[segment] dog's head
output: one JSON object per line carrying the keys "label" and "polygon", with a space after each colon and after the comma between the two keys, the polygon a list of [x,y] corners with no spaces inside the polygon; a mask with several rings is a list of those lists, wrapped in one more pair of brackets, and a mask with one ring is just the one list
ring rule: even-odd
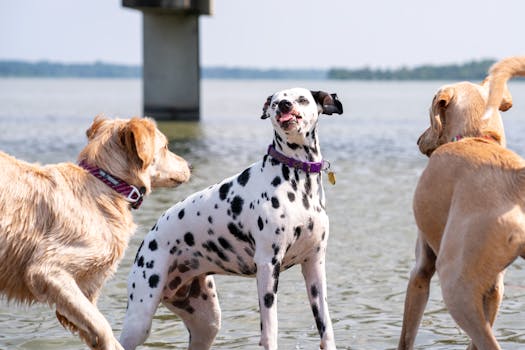
{"label": "dog's head", "polygon": [[289,140],[295,140],[294,142],[301,144],[301,139],[304,140],[305,134],[312,130],[317,123],[318,116],[321,114],[326,114],[330,115],[334,113],[343,114],[343,107],[336,94],[331,94],[321,91],[312,91],[302,88],[293,88],[280,91],[268,97],[263,107],[262,119],[270,118],[275,131],[282,137]]}
{"label": "dog's head", "polygon": [[190,172],[188,164],[184,159],[169,151],[167,137],[157,129],[155,122],[151,119],[135,117],[127,120],[117,119],[112,120],[97,116],[91,126],[86,132],[88,139],[88,144],[79,155],[79,160],[84,159],[89,163],[106,170],[125,181],[138,187],[145,187],[147,194],[152,188],[161,187],[173,187],[189,180]]}
{"label": "dog's head", "polygon": [[[500,113],[493,113],[488,119],[485,115],[489,90],[487,78],[482,84],[463,82],[442,86],[434,96],[429,110],[430,120],[430,127],[424,131],[417,141],[420,151],[428,156],[439,146],[452,141],[456,136],[469,137],[476,137],[488,135],[505,147],[505,135]],[[512,107],[512,98],[507,89],[498,110],[505,111]]]}

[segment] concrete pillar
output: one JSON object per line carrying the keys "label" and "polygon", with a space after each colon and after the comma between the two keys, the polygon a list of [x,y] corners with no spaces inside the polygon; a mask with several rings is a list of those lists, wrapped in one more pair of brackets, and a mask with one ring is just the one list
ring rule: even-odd
{"label": "concrete pillar", "polygon": [[122,0],[123,6],[141,10],[143,14],[143,84],[144,114],[159,120],[198,120],[200,116],[200,76],[199,53],[199,31],[198,16],[202,14],[211,14],[212,0]]}

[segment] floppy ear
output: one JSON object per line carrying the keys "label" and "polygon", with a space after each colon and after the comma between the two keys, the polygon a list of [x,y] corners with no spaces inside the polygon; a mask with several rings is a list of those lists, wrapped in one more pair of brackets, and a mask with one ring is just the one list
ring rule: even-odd
{"label": "floppy ear", "polygon": [[271,99],[272,99],[272,95],[269,95],[267,99],[263,106],[263,112],[260,118],[262,119],[266,119],[270,117],[270,116],[267,112],[267,110],[270,105]]}
{"label": "floppy ear", "polygon": [[155,128],[154,124],[151,120],[142,118],[135,117],[128,121],[119,132],[119,136],[122,144],[129,154],[137,158],[140,168],[143,169],[147,168],[153,161],[154,156]]}
{"label": "floppy ear", "polygon": [[343,107],[336,94],[329,94],[323,91],[311,91],[313,97],[316,102],[320,108],[320,112],[324,114],[331,115],[334,113],[341,114],[343,113]]}
{"label": "floppy ear", "polygon": [[98,130],[105,121],[107,121],[107,119],[101,115],[97,115],[94,120],[92,124],[89,129],[86,130],[86,135],[89,141],[90,140],[96,135],[96,134]]}
{"label": "floppy ear", "polygon": [[446,87],[448,88],[441,89],[436,93],[433,99],[431,108],[430,112],[431,116],[431,126],[440,137],[443,130],[443,125],[445,122],[445,113],[448,106],[454,95],[454,89],[450,87]]}

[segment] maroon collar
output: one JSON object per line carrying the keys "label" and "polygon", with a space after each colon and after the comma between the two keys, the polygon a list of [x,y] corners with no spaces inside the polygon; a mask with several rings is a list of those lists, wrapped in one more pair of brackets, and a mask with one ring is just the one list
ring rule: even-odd
{"label": "maroon collar", "polygon": [[145,191],[145,188],[138,189],[134,186],[129,184],[122,180],[95,166],[88,165],[86,161],[82,160],[79,164],[79,166],[85,169],[91,174],[116,191],[124,196],[126,201],[130,202],[132,209],[138,209],[142,202]]}
{"label": "maroon collar", "polygon": [[308,173],[319,173],[323,170],[323,166],[324,162],[323,161],[319,162],[304,162],[284,155],[279,152],[275,149],[273,145],[269,145],[267,153],[269,155],[273,158],[281,163],[286,165],[292,167],[302,170]]}

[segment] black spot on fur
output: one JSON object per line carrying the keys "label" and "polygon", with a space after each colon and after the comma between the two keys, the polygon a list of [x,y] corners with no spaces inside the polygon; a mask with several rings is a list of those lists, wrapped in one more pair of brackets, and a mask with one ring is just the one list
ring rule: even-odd
{"label": "black spot on fur", "polygon": [[290,149],[295,150],[299,148],[299,145],[295,143],[289,143],[287,142],[286,144]]}
{"label": "black spot on fur", "polygon": [[292,192],[287,192],[287,195],[290,202],[296,201],[295,200],[295,194]]}
{"label": "black spot on fur", "polygon": [[307,173],[305,184],[305,191],[307,195],[310,195],[311,193],[312,184],[311,183],[311,179],[309,175]]}
{"label": "black spot on fur", "polygon": [[152,242],[151,240],[148,246],[151,251],[153,251],[157,250],[158,246],[156,240],[152,240]]}
{"label": "black spot on fur", "polygon": [[307,195],[305,194],[307,193],[303,193],[302,201],[303,205],[306,208],[304,209],[309,209],[310,207],[310,206]]}
{"label": "black spot on fur", "polygon": [[190,270],[190,268],[186,265],[188,264],[179,264],[177,268],[179,272],[184,273]]}
{"label": "black spot on fur", "polygon": [[325,324],[324,323],[321,319],[319,315],[318,305],[314,304],[310,307],[312,307],[313,314],[315,319],[317,328],[321,338],[322,338],[325,332],[326,328]]}
{"label": "black spot on fur", "polygon": [[301,233],[302,230],[300,226],[297,226],[294,231],[294,236],[297,240],[300,237]]}
{"label": "black spot on fur", "polygon": [[226,199],[230,189],[232,186],[232,182],[227,182],[229,183],[224,183],[219,189],[219,196],[221,200],[225,200]]}
{"label": "black spot on fur", "polygon": [[234,215],[236,215],[241,214],[244,201],[241,197],[237,196],[235,196],[232,201],[231,204],[231,210]]}
{"label": "black spot on fur", "polygon": [[271,184],[275,187],[277,187],[280,183],[281,185],[281,178],[278,176],[277,176],[272,180]]}
{"label": "black spot on fur", "polygon": [[181,219],[184,217],[185,213],[184,209],[181,209],[178,214],[178,218]]}
{"label": "black spot on fur", "polygon": [[146,263],[146,268],[151,269],[154,267],[154,260],[152,260]]}
{"label": "black spot on fur", "polygon": [[231,245],[228,240],[223,237],[219,237],[218,240],[219,244],[225,249],[229,250],[233,250]]}
{"label": "black spot on fur", "polygon": [[217,245],[216,243],[210,240],[205,243],[202,244],[203,248],[210,252],[213,252],[218,255],[219,258],[224,261],[229,261],[229,259],[224,253]]}
{"label": "black spot on fur", "polygon": [[213,224],[213,219],[210,215],[208,218],[208,222],[211,224]]}
{"label": "black spot on fur", "polygon": [[160,275],[154,274],[150,276],[148,280],[149,286],[151,288],[156,288],[159,282],[159,276]]}
{"label": "black spot on fur", "polygon": [[285,181],[289,181],[290,175],[290,170],[287,166],[283,164],[282,166],[282,170],[283,178]]}
{"label": "black spot on fur", "polygon": [[177,276],[170,282],[168,286],[171,290],[175,290],[181,283],[182,281],[180,277],[178,276]]}
{"label": "black spot on fur", "polygon": [[262,231],[264,227],[264,224],[262,219],[259,215],[257,223],[260,230]]}
{"label": "black spot on fur", "polygon": [[188,246],[194,246],[195,243],[193,234],[189,232],[187,232],[184,236],[184,240]]}
{"label": "black spot on fur", "polygon": [[274,302],[274,300],[275,298],[273,293],[266,293],[264,297],[264,304],[266,308],[271,308]]}
{"label": "black spot on fur", "polygon": [[141,255],[137,261],[137,266],[139,267],[143,267],[144,265],[144,257],[142,256]]}
{"label": "black spot on fur", "polygon": [[276,209],[277,208],[279,208],[280,204],[279,205],[279,201],[277,197],[273,197],[271,198],[272,206],[272,207]]}
{"label": "black spot on fur", "polygon": [[242,172],[237,179],[237,181],[240,185],[244,187],[247,183],[250,177],[250,168],[248,168]]}
{"label": "black spot on fur", "polygon": [[243,232],[241,230],[235,223],[231,222],[227,225],[227,227],[231,234],[239,240],[242,241],[249,243],[252,248],[254,247],[255,243],[254,239],[253,238],[250,233],[246,234]]}
{"label": "black spot on fur", "polygon": [[280,263],[276,263],[274,266],[273,277],[274,281],[273,292],[276,293],[277,293],[278,287],[279,278],[281,265]]}
{"label": "black spot on fur", "polygon": [[310,217],[308,221],[308,226],[307,226],[310,231],[313,231],[314,226],[314,222],[312,218]]}
{"label": "black spot on fur", "polygon": [[311,295],[313,298],[317,298],[319,294],[318,290],[316,285],[315,284],[311,286]]}
{"label": "black spot on fur", "polygon": [[137,262],[139,255],[144,244],[144,241],[142,241],[138,249],[135,257],[134,262]]}

